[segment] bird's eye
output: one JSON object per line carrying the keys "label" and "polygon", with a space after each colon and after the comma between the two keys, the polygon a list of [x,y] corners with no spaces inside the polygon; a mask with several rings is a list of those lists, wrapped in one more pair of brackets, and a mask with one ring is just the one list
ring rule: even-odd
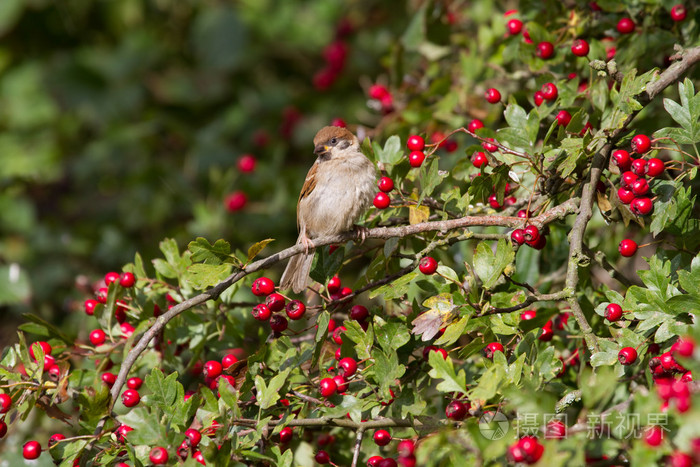
{"label": "bird's eye", "polygon": [[331,145],[335,145],[337,144],[337,140],[336,138],[332,138],[330,141]]}

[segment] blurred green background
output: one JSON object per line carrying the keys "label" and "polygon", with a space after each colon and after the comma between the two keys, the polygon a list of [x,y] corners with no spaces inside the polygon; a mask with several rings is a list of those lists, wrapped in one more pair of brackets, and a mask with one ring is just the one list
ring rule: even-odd
{"label": "blurred green background", "polygon": [[[182,248],[196,236],[228,239],[234,248],[247,248],[252,242],[269,237],[277,238],[275,249],[286,247],[296,239],[295,202],[302,178],[313,160],[311,140],[317,129],[338,117],[353,124],[375,125],[382,116],[366,106],[366,88],[382,71],[380,59],[411,10],[407,2],[365,1],[266,0],[218,1],[194,0],[1,0],[0,5],[0,310],[6,318],[1,340],[13,341],[20,312],[31,310],[58,324],[66,313],[81,308],[93,281],[131,261],[138,250],[147,261],[157,255],[158,242],[166,237],[175,237]],[[247,204],[241,211],[229,212],[224,205],[227,194],[241,190],[247,195]],[[239,158],[248,152],[258,161],[254,172],[243,173],[236,167]]]}

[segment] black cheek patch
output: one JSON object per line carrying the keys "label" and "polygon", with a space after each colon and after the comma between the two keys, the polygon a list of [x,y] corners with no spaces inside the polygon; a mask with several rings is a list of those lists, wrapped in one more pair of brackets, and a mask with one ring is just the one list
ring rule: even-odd
{"label": "black cheek patch", "polygon": [[348,141],[344,140],[342,141],[341,141],[338,147],[339,147],[339,149],[343,150],[349,147],[351,143]]}

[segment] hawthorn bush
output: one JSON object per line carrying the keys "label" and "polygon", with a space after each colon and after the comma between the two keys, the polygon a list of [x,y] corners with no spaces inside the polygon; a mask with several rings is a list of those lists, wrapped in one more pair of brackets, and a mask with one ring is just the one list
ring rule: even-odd
{"label": "hawthorn bush", "polygon": [[[157,255],[147,243],[120,272],[94,273],[72,300],[71,318],[59,318],[44,295],[0,360],[0,452],[16,462],[22,457],[60,465],[403,465],[690,465],[700,464],[700,397],[693,377],[699,370],[700,218],[697,204],[700,131],[700,93],[696,92],[700,11],[666,2],[522,2],[517,11],[487,2],[411,2],[410,6],[358,1],[348,12],[310,2],[285,2],[274,10],[265,2],[243,2],[236,8],[143,1],[124,6],[39,6],[27,16],[45,20],[57,8],[69,8],[78,25],[92,17],[119,18],[106,33],[118,37],[127,23],[152,25],[121,44],[126,55],[139,50],[137,64],[111,77],[128,83],[109,114],[67,98],[73,74],[87,67],[114,74],[95,48],[53,58],[67,68],[53,91],[42,94],[43,114],[21,114],[21,101],[9,106],[5,146],[37,128],[43,133],[48,160],[85,142],[75,123],[93,122],[88,131],[115,140],[87,151],[106,160],[134,142],[145,168],[178,181],[193,160],[206,165],[178,194],[146,187],[117,201],[134,212],[133,226],[145,238],[164,233]],[[314,240],[317,254],[307,291],[297,297],[274,286],[286,259],[303,250],[292,245],[294,201],[311,160],[310,134],[339,117],[363,140],[363,151],[378,167],[377,198],[360,223],[370,229],[363,243],[352,233]],[[276,137],[257,134],[244,99],[208,123],[206,113],[245,93],[225,80],[255,88],[266,76],[270,84],[254,96],[297,91],[312,117],[304,117],[281,96],[271,98],[283,122]],[[15,161],[3,175],[15,189],[4,201],[15,212],[46,199],[27,189],[32,160],[23,166]],[[29,63],[13,62],[14,85],[32,95],[55,62],[41,70],[36,50]],[[261,156],[232,157],[226,137],[283,139]],[[175,158],[182,168],[146,156],[186,151],[214,152],[213,158]],[[33,240],[25,228],[41,224],[44,236],[58,227],[29,218],[13,232],[24,242]],[[2,26],[20,37],[30,18],[17,14]],[[143,195],[167,210],[151,223],[149,208],[136,202]],[[288,171],[281,157],[296,151],[309,155]],[[191,31],[191,56],[176,51],[185,46],[176,26]],[[29,299],[27,272],[21,271],[23,289],[4,303]],[[290,43],[275,50],[273,36],[290,27]],[[186,219],[187,227],[170,233],[159,222]],[[190,211],[172,200],[189,194],[197,201]],[[37,183],[52,192],[56,180],[43,173]],[[136,127],[129,119],[143,112],[153,119]],[[201,105],[189,92],[206,89]],[[199,132],[184,128],[191,117]],[[305,63],[315,53],[315,72]],[[150,78],[147,90],[133,84]],[[86,245],[101,244],[86,233]]]}

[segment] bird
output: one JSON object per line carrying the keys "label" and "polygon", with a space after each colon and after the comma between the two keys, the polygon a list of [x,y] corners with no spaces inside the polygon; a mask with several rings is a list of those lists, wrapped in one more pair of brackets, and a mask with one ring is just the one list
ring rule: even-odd
{"label": "bird", "polygon": [[[376,191],[376,167],[361,151],[358,138],[346,128],[331,126],[327,126],[320,129],[314,138],[314,154],[318,157],[307,174],[297,204],[297,225],[299,233],[297,244],[304,244],[304,251],[291,258],[281,278],[280,285],[281,290],[291,289],[296,293],[301,293],[306,287],[314,256],[311,240],[326,236],[336,235],[353,229],[357,220],[371,204]],[[367,230],[357,227],[363,240]]]}

